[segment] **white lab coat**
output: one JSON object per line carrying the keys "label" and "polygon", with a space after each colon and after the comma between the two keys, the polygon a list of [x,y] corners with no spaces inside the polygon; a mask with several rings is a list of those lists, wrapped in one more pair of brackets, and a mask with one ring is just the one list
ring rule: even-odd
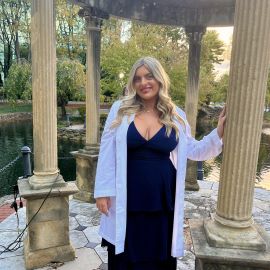
{"label": "white lab coat", "polygon": [[[101,219],[99,234],[109,242],[115,245],[115,250],[116,254],[124,252],[124,247],[126,228],[126,216],[127,194],[126,189],[127,147],[127,132],[130,122],[134,120],[134,115],[130,115],[129,122],[127,116],[123,117],[122,122],[116,129],[110,129],[111,123],[116,117],[121,101],[119,100],[113,104],[106,121],[103,133],[101,139],[100,149],[96,172],[94,197],[111,197],[111,205],[108,216],[102,214]],[[184,197],[185,181],[187,158],[194,160],[206,160],[217,156],[222,150],[222,142],[219,137],[216,129],[199,141],[195,140],[191,135],[190,131],[190,127],[186,119],[185,113],[178,107],[177,111],[185,123],[186,127],[183,127],[176,119],[175,122],[179,130],[179,142],[177,146],[171,153],[170,157],[177,170],[176,177],[176,189],[172,245],[171,256],[176,257],[183,256],[184,250],[184,236],[183,232],[184,210]]]}

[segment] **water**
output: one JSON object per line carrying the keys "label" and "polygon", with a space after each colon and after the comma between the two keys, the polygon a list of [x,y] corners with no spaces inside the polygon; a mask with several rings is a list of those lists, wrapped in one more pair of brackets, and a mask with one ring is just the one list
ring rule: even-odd
{"label": "water", "polygon": [[[21,121],[19,122],[1,123],[0,130],[0,148],[2,152],[0,156],[0,169],[13,160],[19,155],[21,155],[20,150],[22,146],[27,145],[33,150],[32,131],[32,121]],[[58,161],[60,171],[66,181],[74,181],[76,177],[76,164],[75,159],[73,159],[70,153],[83,147],[82,143],[63,140],[58,140],[58,157],[60,157]],[[260,147],[259,160],[257,168],[256,186],[258,186],[270,190],[270,131],[269,134],[262,134]],[[18,177],[23,175],[22,159],[19,159],[15,164],[3,172],[0,173],[0,196],[12,193],[12,185],[16,184]],[[222,159],[222,154],[220,156],[211,161],[204,162],[205,177],[209,180],[214,181],[219,181],[219,172]],[[70,157],[69,159],[61,159],[61,157]],[[31,157],[32,161],[33,157]]]}
{"label": "water", "polygon": [[[270,190],[270,133],[266,129],[264,134],[263,132],[261,136],[261,141],[260,145],[258,162],[257,166],[257,170],[255,182],[255,186],[269,190]],[[222,161],[222,153],[221,155],[212,160],[206,161],[203,165],[205,174],[203,175],[209,180],[219,182],[220,173],[220,169]]]}
{"label": "water", "polygon": [[[17,122],[1,123],[0,130],[0,147],[1,151],[0,158],[0,169],[13,160],[19,155],[22,156],[20,151],[21,147],[26,145],[30,147],[33,153],[33,150],[32,121],[21,121]],[[58,140],[58,158],[59,156],[58,164],[61,174],[66,181],[74,181],[76,178],[76,163],[70,152],[77,150],[83,147],[82,143],[75,142],[64,140]],[[11,194],[13,189],[12,185],[16,184],[18,177],[23,175],[23,168],[22,159],[19,159],[15,164],[4,171],[5,172],[0,172],[0,197],[7,194]],[[33,156],[31,156],[32,164],[33,169]],[[63,159],[60,157],[66,157],[69,159]]]}

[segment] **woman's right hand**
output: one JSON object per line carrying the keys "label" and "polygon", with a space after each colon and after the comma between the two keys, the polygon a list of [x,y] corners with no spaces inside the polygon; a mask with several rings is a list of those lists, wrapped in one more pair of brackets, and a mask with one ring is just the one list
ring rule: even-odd
{"label": "woman's right hand", "polygon": [[111,206],[111,202],[109,197],[99,197],[101,198],[96,198],[96,205],[99,211],[104,214],[107,215],[108,215],[109,209]]}

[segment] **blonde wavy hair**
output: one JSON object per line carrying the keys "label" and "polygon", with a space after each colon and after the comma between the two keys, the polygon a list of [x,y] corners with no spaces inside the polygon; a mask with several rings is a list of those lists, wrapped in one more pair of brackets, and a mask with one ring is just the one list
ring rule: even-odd
{"label": "blonde wavy hair", "polygon": [[176,109],[176,105],[172,102],[171,98],[168,93],[170,85],[170,81],[168,76],[164,69],[158,60],[152,57],[143,57],[136,61],[131,69],[128,81],[126,88],[127,94],[123,97],[122,102],[118,111],[116,119],[112,123],[111,128],[115,128],[121,124],[122,119],[125,115],[129,116],[133,114],[136,114],[146,109],[145,108],[144,104],[140,97],[136,94],[136,90],[134,87],[134,79],[136,72],[139,67],[144,66],[151,72],[154,77],[159,83],[160,86],[158,95],[158,99],[156,104],[156,108],[159,113],[159,122],[165,125],[166,129],[166,135],[169,136],[173,128],[175,130],[177,139],[179,135],[178,129],[176,125],[173,121],[174,116],[185,128],[184,120],[178,115]]}

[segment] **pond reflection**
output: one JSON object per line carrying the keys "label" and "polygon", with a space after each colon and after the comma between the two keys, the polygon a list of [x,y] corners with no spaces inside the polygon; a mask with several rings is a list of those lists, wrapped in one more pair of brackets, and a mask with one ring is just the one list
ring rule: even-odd
{"label": "pond reflection", "polygon": [[[261,138],[257,168],[257,170],[255,182],[255,186],[270,190],[270,134],[268,134],[262,133]],[[220,169],[222,161],[222,154],[215,158],[215,159],[204,162],[204,175],[207,181],[208,180],[215,181],[219,181],[220,173]]]}
{"label": "pond reflection", "polygon": [[[21,156],[20,148],[26,145],[29,146],[33,153],[32,121],[21,121],[19,122],[1,123],[0,130],[0,148],[2,152],[0,156],[0,169],[2,168],[11,161],[15,159],[18,155]],[[67,140],[58,140],[58,166],[63,177],[67,181],[74,181],[76,178],[76,163],[73,157],[69,152],[77,150],[83,147],[82,142],[74,142]],[[11,166],[2,172],[0,172],[0,196],[12,193],[12,185],[16,184],[18,177],[23,176],[23,168],[22,159],[20,159]],[[32,164],[32,168],[34,168],[33,159],[33,154],[31,157]]]}

